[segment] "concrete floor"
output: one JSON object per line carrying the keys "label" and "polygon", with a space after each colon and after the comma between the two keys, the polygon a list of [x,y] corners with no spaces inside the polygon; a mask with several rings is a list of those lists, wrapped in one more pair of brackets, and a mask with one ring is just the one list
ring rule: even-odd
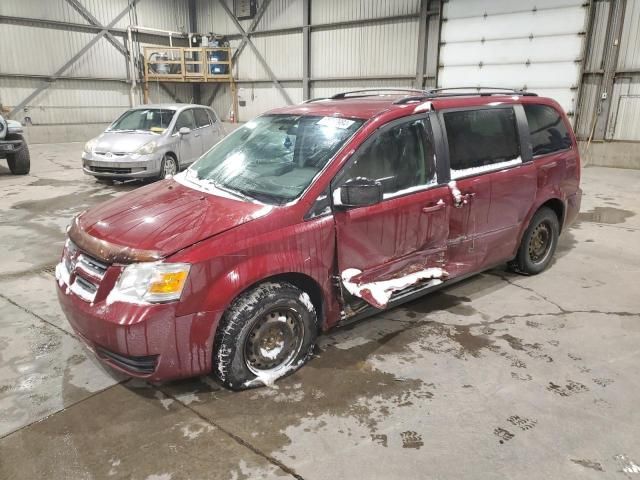
{"label": "concrete floor", "polygon": [[563,234],[556,260],[548,271],[536,277],[521,277],[496,269],[420,300],[321,338],[319,353],[303,370],[271,387],[233,394],[206,378],[155,386],[122,378],[101,367],[76,340],[56,303],[52,270],[62,247],[65,227],[76,212],[132,189],[137,185],[102,186],[80,173],[81,144],[33,145],[31,176],[13,177],[0,165],[0,410],[0,479],[130,478],[135,479],[223,479],[292,477],[308,479],[501,478],[640,478],[640,368],[640,252],[640,172],[591,167],[583,171],[584,202],[580,222]]}

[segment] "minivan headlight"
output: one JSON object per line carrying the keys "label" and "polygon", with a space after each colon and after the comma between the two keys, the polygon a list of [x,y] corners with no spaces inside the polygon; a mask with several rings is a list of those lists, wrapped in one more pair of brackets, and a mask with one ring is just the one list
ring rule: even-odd
{"label": "minivan headlight", "polygon": [[133,303],[159,303],[177,300],[180,298],[190,270],[190,265],[185,263],[168,263],[151,262],[128,265],[123,269],[117,282],[107,299],[107,303],[118,301]]}
{"label": "minivan headlight", "polygon": [[87,142],[84,147],[84,152],[88,153],[92,153],[95,148],[96,147],[98,142],[97,138],[94,138]]}
{"label": "minivan headlight", "polygon": [[157,142],[155,141],[151,141],[141,147],[137,150],[136,150],[135,154],[140,155],[146,155],[150,154],[154,152],[157,146]]}

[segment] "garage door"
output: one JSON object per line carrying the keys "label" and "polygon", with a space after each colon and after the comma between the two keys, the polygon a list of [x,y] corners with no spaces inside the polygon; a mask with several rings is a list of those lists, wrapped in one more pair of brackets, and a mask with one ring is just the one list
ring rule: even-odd
{"label": "garage door", "polygon": [[577,98],[580,70],[580,61],[584,45],[588,9],[581,0],[488,0],[480,2],[475,0],[452,0],[444,3],[438,82],[441,87],[479,86],[523,88],[556,99],[569,114],[573,114]]}

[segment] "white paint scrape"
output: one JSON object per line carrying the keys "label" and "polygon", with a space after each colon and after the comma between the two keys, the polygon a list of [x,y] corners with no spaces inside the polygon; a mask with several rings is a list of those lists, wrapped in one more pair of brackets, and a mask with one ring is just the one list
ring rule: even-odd
{"label": "white paint scrape", "polygon": [[519,156],[518,158],[501,162],[458,170],[452,169],[451,172],[451,178],[455,179],[468,176],[477,174],[489,171],[493,171],[511,167],[522,163],[522,159]]}
{"label": "white paint scrape", "polygon": [[426,286],[433,286],[442,283],[442,277],[448,275],[446,271],[438,267],[432,267],[423,269],[407,275],[387,280],[367,283],[358,283],[352,280],[363,272],[354,268],[350,268],[343,271],[341,275],[342,281],[344,286],[350,294],[362,298],[376,307],[382,309],[386,307],[393,293],[404,289],[421,281],[430,280]]}
{"label": "white paint scrape", "polygon": [[457,207],[462,205],[464,201],[461,191],[458,189],[457,184],[455,180],[453,180],[448,183],[448,186],[450,190],[454,200],[454,205]]}

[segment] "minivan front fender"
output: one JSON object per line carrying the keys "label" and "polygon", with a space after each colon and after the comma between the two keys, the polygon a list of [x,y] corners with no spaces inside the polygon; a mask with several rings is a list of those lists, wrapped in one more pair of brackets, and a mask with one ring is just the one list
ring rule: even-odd
{"label": "minivan front fender", "polygon": [[[239,295],[260,283],[278,277],[304,288],[306,278],[310,287],[320,292],[321,309],[328,324],[334,324],[339,317],[339,307],[331,279],[333,274],[335,241],[333,217],[327,216],[309,221],[302,225],[293,225],[260,235],[248,237],[245,228],[231,230],[221,238],[213,238],[172,257],[170,261],[187,262],[193,264],[179,307],[179,315],[208,311],[225,311]],[[239,246],[236,250],[221,251],[220,243]],[[199,262],[194,259],[220,250],[218,255]],[[308,292],[313,300],[315,292]]]}

